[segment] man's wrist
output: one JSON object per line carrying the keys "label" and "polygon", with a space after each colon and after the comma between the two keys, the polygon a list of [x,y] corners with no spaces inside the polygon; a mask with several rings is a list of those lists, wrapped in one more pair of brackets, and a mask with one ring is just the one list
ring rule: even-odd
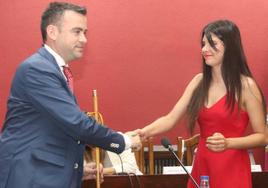
{"label": "man's wrist", "polygon": [[125,145],[125,150],[129,149],[130,147],[131,149],[132,142],[129,136],[125,134],[121,133],[123,132],[117,132],[120,134],[124,137]]}

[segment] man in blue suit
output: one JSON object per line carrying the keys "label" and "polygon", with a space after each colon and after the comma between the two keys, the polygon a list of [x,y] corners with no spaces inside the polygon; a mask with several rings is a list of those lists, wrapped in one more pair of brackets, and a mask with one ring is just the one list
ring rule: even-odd
{"label": "man in blue suit", "polygon": [[72,91],[72,85],[68,75],[63,74],[64,67],[68,67],[69,62],[81,57],[83,53],[84,47],[87,41],[86,36],[87,26],[86,9],[79,6],[67,3],[59,3],[55,2],[50,4],[43,14],[42,19],[41,28],[44,45],[37,52],[27,59],[18,67],[13,80],[10,93],[8,100],[8,108],[2,133],[0,136],[0,188],[77,188],[81,186],[81,182],[83,170],[83,154],[86,144],[94,145],[113,152],[120,153],[124,150],[130,148],[139,148],[141,145],[139,137],[115,132],[112,130],[99,125],[95,120],[90,118],[81,111],[78,106]]}

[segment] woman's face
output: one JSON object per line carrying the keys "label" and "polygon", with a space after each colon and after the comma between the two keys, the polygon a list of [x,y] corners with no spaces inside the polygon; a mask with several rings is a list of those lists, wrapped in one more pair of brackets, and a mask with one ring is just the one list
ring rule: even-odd
{"label": "woman's face", "polygon": [[224,49],[224,44],[215,34],[211,33],[211,37],[216,49],[218,50],[216,50],[210,45],[208,40],[205,34],[202,40],[202,54],[205,60],[205,63],[209,66],[214,67],[219,66],[222,64],[225,48]]}

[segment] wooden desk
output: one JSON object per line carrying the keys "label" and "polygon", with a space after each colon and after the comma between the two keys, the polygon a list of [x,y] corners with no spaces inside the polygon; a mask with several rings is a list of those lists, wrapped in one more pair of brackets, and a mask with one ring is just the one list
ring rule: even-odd
{"label": "wooden desk", "polygon": [[[101,184],[101,188],[186,188],[187,182],[188,179],[186,175],[143,175],[141,176],[136,176],[138,177],[133,176],[129,177],[127,176],[107,176],[104,178],[104,182]],[[256,172],[252,173],[253,184],[253,188],[268,188],[268,172]],[[89,181],[84,181],[82,188],[94,188],[96,187],[95,182],[94,180],[87,180]],[[139,186],[137,178],[138,180],[139,178],[140,185],[141,186]],[[130,181],[132,181],[133,186],[132,187]]]}

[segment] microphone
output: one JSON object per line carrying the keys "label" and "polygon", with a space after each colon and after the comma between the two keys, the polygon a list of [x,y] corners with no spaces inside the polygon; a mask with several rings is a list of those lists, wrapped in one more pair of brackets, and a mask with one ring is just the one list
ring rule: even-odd
{"label": "microphone", "polygon": [[121,165],[121,169],[122,171],[116,174],[119,175],[128,175],[128,173],[126,172],[124,172],[123,162],[120,155],[118,154],[117,154],[120,160]]}
{"label": "microphone", "polygon": [[161,140],[161,144],[171,152],[175,157],[178,161],[179,163],[187,174],[191,180],[193,184],[194,184],[196,188],[200,188],[192,176],[185,167],[177,155],[174,151],[174,150],[169,141],[168,138],[162,138]]}
{"label": "microphone", "polygon": [[121,168],[122,172],[117,173],[117,175],[126,176],[128,176],[129,182],[131,186],[131,188],[134,188],[134,185],[132,180],[131,175],[134,175],[135,176],[139,186],[139,188],[142,187],[140,185],[140,181],[138,177],[137,177],[135,173],[130,173],[124,172],[123,162],[121,157],[120,154],[117,154],[120,160],[121,166]]}

